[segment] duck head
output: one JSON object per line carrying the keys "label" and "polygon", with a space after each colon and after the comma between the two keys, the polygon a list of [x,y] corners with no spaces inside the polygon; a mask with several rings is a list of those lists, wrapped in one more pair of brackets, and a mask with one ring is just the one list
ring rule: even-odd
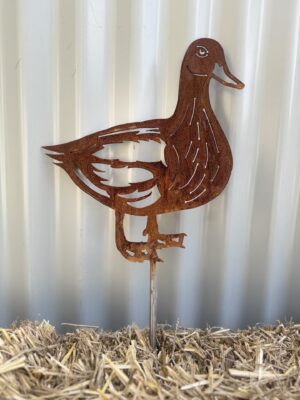
{"label": "duck head", "polygon": [[[238,89],[242,89],[245,85],[231,73],[226,62],[223,49],[217,41],[207,38],[203,38],[192,42],[188,48],[183,61],[182,72],[191,77],[205,78],[205,80],[213,78],[226,86]],[[217,75],[214,71],[216,65],[222,68],[225,74],[229,79],[229,81],[223,79]]]}

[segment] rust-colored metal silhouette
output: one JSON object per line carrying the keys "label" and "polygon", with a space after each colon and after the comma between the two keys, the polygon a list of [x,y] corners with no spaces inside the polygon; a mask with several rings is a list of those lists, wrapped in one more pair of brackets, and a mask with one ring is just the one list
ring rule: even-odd
{"label": "rust-colored metal silhouette", "polygon": [[[45,147],[56,163],[67,172],[75,184],[98,201],[115,210],[116,216],[116,245],[123,256],[129,260],[139,262],[150,259],[152,282],[154,282],[155,261],[161,261],[157,254],[157,250],[169,247],[183,247],[184,234],[160,234],[157,223],[157,214],[198,207],[212,200],[222,192],[228,182],[232,168],[232,154],[227,140],[210,104],[209,95],[209,83],[212,78],[229,87],[242,89],[245,85],[229,72],[222,47],[217,41],[205,38],[194,41],[188,48],[181,67],[178,102],[174,113],[171,117],[121,125],[94,133],[68,143]],[[161,159],[150,161],[141,160],[129,161],[116,158],[107,156],[107,148],[123,143],[132,143],[139,144],[152,141],[164,146]],[[148,240],[143,242],[129,242],[124,235],[123,223],[125,214],[147,216],[148,222],[143,234],[148,236]],[[129,181],[124,185],[116,185],[108,179],[106,174],[107,168],[112,172],[126,168],[144,170],[148,176],[142,181]],[[213,72],[217,63],[221,67],[231,82],[222,79]],[[152,307],[156,308],[156,300]]]}

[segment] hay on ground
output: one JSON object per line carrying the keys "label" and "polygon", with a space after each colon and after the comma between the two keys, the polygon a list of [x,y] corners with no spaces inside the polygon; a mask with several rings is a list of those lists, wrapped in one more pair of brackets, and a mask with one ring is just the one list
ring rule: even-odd
{"label": "hay on ground", "polygon": [[176,329],[166,326],[158,328],[158,352],[153,352],[149,345],[147,330],[141,330],[136,326],[131,326],[116,332],[104,332],[100,330],[88,328],[81,328],[61,336],[57,334],[54,327],[45,321],[38,323],[24,322],[10,329],[0,329],[0,399],[175,399],[300,399],[300,377],[299,373],[300,341],[300,325],[292,324],[284,325],[280,323],[272,327],[257,326],[248,330],[232,331],[228,329],[212,328],[200,330],[178,328]]}

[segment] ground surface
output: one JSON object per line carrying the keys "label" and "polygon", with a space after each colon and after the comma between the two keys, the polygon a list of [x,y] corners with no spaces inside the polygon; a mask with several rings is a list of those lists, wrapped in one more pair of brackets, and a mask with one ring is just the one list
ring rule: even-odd
{"label": "ground surface", "polygon": [[149,346],[147,333],[134,326],[115,332],[105,332],[88,328],[82,328],[62,336],[58,335],[53,327],[46,322],[36,324],[24,322],[10,329],[0,329],[0,399],[125,399],[129,398],[142,399],[242,399],[300,399],[300,324],[278,324],[273,327],[257,327],[241,331],[232,331],[225,329],[194,330],[179,328],[175,330],[168,327],[161,327],[158,332],[158,352],[153,352]]}

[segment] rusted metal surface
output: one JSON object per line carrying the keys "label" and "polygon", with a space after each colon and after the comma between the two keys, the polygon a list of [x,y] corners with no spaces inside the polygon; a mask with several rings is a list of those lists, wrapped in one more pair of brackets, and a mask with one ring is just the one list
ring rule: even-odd
{"label": "rusted metal surface", "polygon": [[[114,209],[116,213],[116,244],[118,249],[125,258],[132,261],[141,262],[147,260],[160,261],[156,250],[171,247],[183,247],[184,234],[160,234],[155,216],[163,213],[198,207],[212,200],[222,192],[228,182],[232,168],[232,155],[228,142],[211,106],[209,98],[209,83],[212,78],[227,86],[239,89],[243,88],[243,83],[231,74],[227,66],[223,50],[219,43],[211,39],[200,39],[193,42],[188,48],[181,67],[178,102],[174,113],[171,117],[121,125],[94,133],[77,140],[63,144],[44,147],[51,152],[47,154],[54,159],[56,164],[67,172],[76,185],[101,203]],[[164,146],[164,157],[157,161],[124,161],[118,158],[105,156],[107,148],[116,144],[150,142],[151,140]],[[149,172],[151,177],[141,181],[129,182],[120,186],[112,184],[105,178],[104,170],[107,166],[113,170],[126,168],[145,170]],[[148,236],[148,241],[132,242],[127,240],[124,233],[123,224],[125,214],[148,216],[148,222],[143,234]],[[217,63],[231,81],[225,81],[214,73],[214,68]],[[143,206],[145,199],[148,203]]]}
{"label": "rusted metal surface", "polygon": [[[219,43],[211,39],[198,39],[190,45],[183,60],[181,71],[178,102],[174,113],[170,118],[125,124],[97,132],[66,144],[44,147],[53,153],[47,154],[54,159],[56,164],[65,170],[80,188],[100,202],[116,211],[116,244],[118,249],[126,259],[137,262],[150,261],[150,310],[149,314],[150,340],[152,347],[156,348],[157,300],[157,287],[156,262],[161,261],[156,250],[171,247],[183,247],[184,233],[174,234],[160,234],[157,222],[157,214],[198,207],[210,201],[220,194],[228,182],[232,168],[232,154],[227,140],[213,112],[209,99],[209,83],[212,78],[227,86],[240,89],[245,85],[231,74],[226,63],[223,50]],[[117,144],[147,142],[151,141],[164,145],[164,157],[157,161],[125,161],[115,157],[107,157],[107,149]],[[143,235],[148,237],[148,241],[130,242],[125,236],[123,224],[125,214],[148,216],[147,223]],[[127,174],[127,181],[121,185],[116,185],[107,178],[106,172],[107,165],[113,170],[127,168],[148,171],[150,177],[132,182],[131,174]],[[217,63],[232,82],[225,81],[213,72]]]}

